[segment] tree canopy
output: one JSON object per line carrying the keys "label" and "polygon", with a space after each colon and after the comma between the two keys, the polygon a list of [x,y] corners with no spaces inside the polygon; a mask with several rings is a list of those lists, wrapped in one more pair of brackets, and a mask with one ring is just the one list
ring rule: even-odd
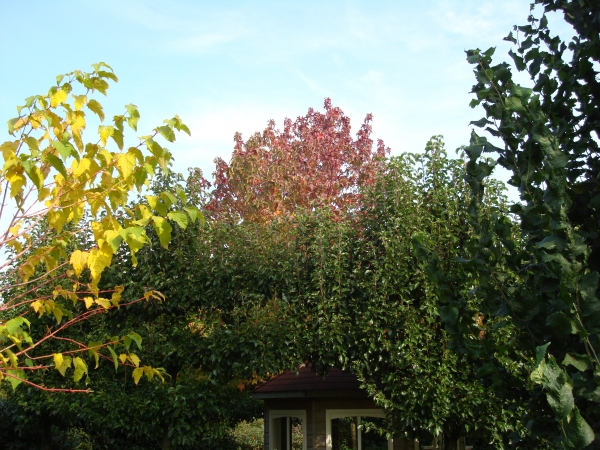
{"label": "tree canopy", "polygon": [[[135,104],[126,105],[124,113],[113,116],[111,125],[104,125],[105,113],[100,102],[93,97],[96,93],[106,94],[110,81],[118,81],[109,65],[97,63],[91,72],[75,71],[58,77],[47,94],[28,97],[23,105],[17,108],[19,116],[8,121],[8,131],[16,138],[1,145],[4,164],[0,172],[1,195],[0,218],[6,226],[0,241],[0,247],[8,258],[2,263],[0,318],[0,379],[10,382],[14,388],[24,383],[46,390],[64,390],[59,386],[49,386],[28,381],[28,374],[54,367],[64,377],[68,371],[75,382],[88,378],[90,360],[97,366],[100,358],[107,358],[116,365],[129,364],[136,367],[134,378],[137,382],[142,375],[163,377],[159,369],[140,365],[140,360],[131,348],[132,341],[141,346],[139,335],[134,332],[93,341],[70,341],[63,336],[66,330],[110,309],[126,306],[122,301],[123,286],[99,287],[101,276],[121,246],[126,246],[134,263],[136,253],[150,242],[144,226],[151,224],[160,237],[161,244],[166,247],[170,238],[171,221],[183,224],[198,217],[199,211],[194,207],[181,211],[168,211],[177,200],[174,193],[164,192],[157,196],[150,196],[132,206],[130,201],[135,191],[142,192],[155,173],[168,170],[172,154],[158,142],[157,136],[174,143],[176,131],[190,132],[176,115],[131,146],[125,146],[125,125],[136,131],[140,115]],[[86,142],[84,133],[92,112],[100,123],[95,142]],[[162,297],[160,293],[149,289],[140,297],[127,303]],[[69,391],[88,390],[70,387]]]}

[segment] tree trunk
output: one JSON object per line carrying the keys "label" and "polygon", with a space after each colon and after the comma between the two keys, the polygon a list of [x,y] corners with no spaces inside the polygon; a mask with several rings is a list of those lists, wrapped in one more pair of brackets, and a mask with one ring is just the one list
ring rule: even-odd
{"label": "tree trunk", "polygon": [[173,448],[170,438],[168,437],[168,433],[166,430],[164,435],[162,443],[161,450],[172,450]]}
{"label": "tree trunk", "polygon": [[458,441],[460,437],[459,433],[455,431],[456,432],[448,433],[444,433],[443,439],[444,441],[444,449],[447,450],[459,450],[459,445]]}
{"label": "tree trunk", "polygon": [[52,443],[51,420],[47,414],[42,414],[39,419],[40,431],[40,450],[52,450]]}

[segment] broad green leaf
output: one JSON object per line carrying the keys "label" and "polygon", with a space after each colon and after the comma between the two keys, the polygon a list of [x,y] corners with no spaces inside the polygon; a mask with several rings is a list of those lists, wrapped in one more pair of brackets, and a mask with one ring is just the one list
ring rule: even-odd
{"label": "broad green leaf", "polygon": [[6,371],[8,381],[9,381],[13,389],[14,390],[15,390],[17,386],[23,382],[23,381],[28,379],[24,371],[19,369],[10,369]]}
{"label": "broad green leaf", "polygon": [[576,368],[580,371],[586,371],[590,365],[591,361],[590,357],[587,355],[571,354],[567,353],[564,358],[562,362],[563,365],[570,365]]}
{"label": "broad green leaf", "polygon": [[105,232],[105,236],[106,242],[108,242],[110,246],[113,251],[113,254],[117,252],[120,246],[123,239],[119,231],[111,230],[109,230]]}
{"label": "broad green leaf", "polygon": [[139,350],[142,350],[142,345],[141,347],[142,340],[141,336],[135,332],[130,332],[128,335],[136,344]]}
{"label": "broad green leaf", "polygon": [[99,342],[90,342],[88,345],[88,353],[95,358],[95,364],[96,362],[95,368],[97,369],[99,366],[99,358],[100,354],[99,351],[103,343]]}
{"label": "broad green leaf", "polygon": [[127,119],[129,126],[135,131],[137,131],[137,124],[139,120],[140,116],[139,112],[136,105],[130,104],[125,106],[129,114],[129,116]]}
{"label": "broad green leaf", "polygon": [[180,227],[184,229],[187,227],[188,223],[188,218],[186,214],[182,212],[169,212],[167,216],[169,219],[175,221]]}
{"label": "broad green leaf", "polygon": [[595,439],[594,429],[589,425],[582,416],[578,408],[575,408],[573,412],[572,417],[566,427],[566,436],[565,443],[572,449],[583,449],[592,443]]}
{"label": "broad green leaf", "polygon": [[124,138],[122,130],[119,129],[115,127],[111,136],[117,145],[120,150],[122,150],[124,146]]}
{"label": "broad green leaf", "polygon": [[66,179],[67,177],[67,173],[66,169],[62,160],[56,156],[50,153],[46,153],[44,156],[47,162],[56,170]]}
{"label": "broad green leaf", "polygon": [[63,160],[64,161],[65,161],[71,156],[75,153],[77,153],[76,151],[71,144],[57,141],[52,141],[52,146],[56,149]]}

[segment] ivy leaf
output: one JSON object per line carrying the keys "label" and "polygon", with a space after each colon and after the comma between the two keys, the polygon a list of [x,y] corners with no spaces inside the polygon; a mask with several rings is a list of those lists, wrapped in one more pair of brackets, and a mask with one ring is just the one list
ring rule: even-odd
{"label": "ivy leaf", "polygon": [[586,447],[595,440],[595,435],[593,430],[589,424],[584,419],[581,415],[579,409],[575,408],[573,412],[573,416],[566,427],[566,435],[565,444],[572,449],[582,449]]}

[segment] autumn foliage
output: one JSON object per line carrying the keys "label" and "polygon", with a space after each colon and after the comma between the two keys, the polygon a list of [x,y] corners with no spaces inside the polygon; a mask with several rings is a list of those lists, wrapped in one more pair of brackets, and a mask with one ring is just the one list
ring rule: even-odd
{"label": "autumn foliage", "polygon": [[350,120],[339,107],[333,107],[329,98],[324,101],[324,113],[309,109],[306,115],[294,120],[285,118],[283,130],[277,129],[273,120],[262,133],[256,133],[244,142],[241,135],[236,132],[234,152],[229,164],[220,158],[215,159],[216,166],[214,190],[207,207],[213,218],[218,219],[260,222],[268,221],[277,216],[293,214],[297,208],[309,208],[329,206],[335,214],[360,206],[359,187],[373,183],[376,173],[383,168],[384,157],[389,151],[379,139],[375,149],[371,133],[372,115],[368,113],[354,139],[351,134]]}

